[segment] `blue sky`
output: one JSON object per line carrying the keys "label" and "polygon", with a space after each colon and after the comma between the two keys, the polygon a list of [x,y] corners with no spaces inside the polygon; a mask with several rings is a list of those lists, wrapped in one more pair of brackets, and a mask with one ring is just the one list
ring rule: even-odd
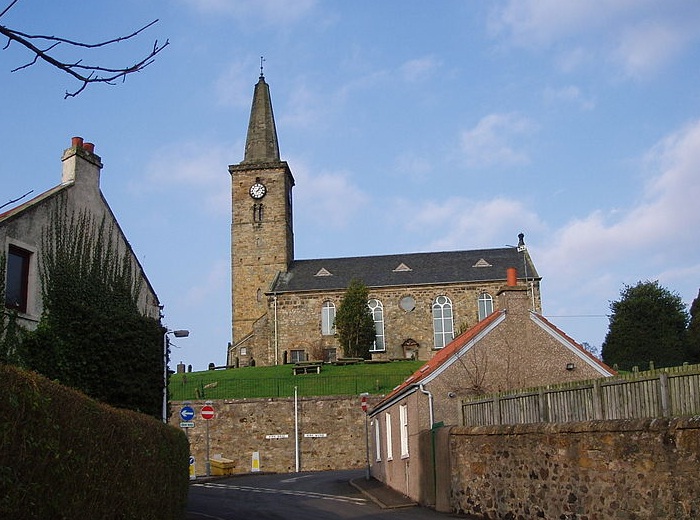
{"label": "blue sky", "polygon": [[312,258],[498,247],[515,244],[521,231],[542,279],[544,315],[578,341],[601,346],[607,330],[610,301],[617,299],[624,284],[657,279],[690,305],[700,285],[700,3],[693,0],[508,0],[489,2],[448,1],[180,0],[105,0],[88,4],[72,0],[19,0],[0,23],[30,33],[55,34],[78,40],[95,41],[125,34],[158,17],[160,22],[140,37],[103,54],[82,54],[83,60],[122,65],[147,52],[155,40],[171,42],[150,67],[114,86],[94,85],[75,98],[63,100],[64,91],[78,88],[74,80],[42,63],[11,74],[31,58],[15,44],[0,53],[0,167],[2,203],[31,189],[37,194],[61,182],[61,154],[75,134],[94,144],[103,161],[102,188],[165,307],[165,325],[192,331],[189,338],[175,340],[174,359],[204,370],[209,362],[223,365],[230,334],[230,177],[226,166],[241,162],[253,90],[263,55],[266,81],[270,84],[282,158],[288,161],[295,177],[294,204],[296,258]]}

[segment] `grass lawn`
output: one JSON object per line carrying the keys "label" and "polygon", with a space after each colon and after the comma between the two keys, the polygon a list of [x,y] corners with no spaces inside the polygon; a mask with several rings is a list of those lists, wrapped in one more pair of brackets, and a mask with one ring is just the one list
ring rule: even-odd
{"label": "grass lawn", "polygon": [[170,399],[175,401],[206,399],[288,397],[293,395],[295,385],[299,396],[348,395],[357,395],[364,392],[372,394],[386,394],[425,363],[421,361],[402,361],[386,363],[364,363],[343,366],[323,365],[320,374],[294,375],[291,364],[266,367],[246,367],[234,369],[204,371],[172,375],[169,383]]}

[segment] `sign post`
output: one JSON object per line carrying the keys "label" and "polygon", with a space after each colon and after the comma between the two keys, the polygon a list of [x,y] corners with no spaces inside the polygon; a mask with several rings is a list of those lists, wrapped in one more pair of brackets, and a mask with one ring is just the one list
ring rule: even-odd
{"label": "sign post", "polygon": [[207,477],[211,476],[210,475],[210,444],[209,425],[209,421],[214,418],[215,413],[214,409],[211,405],[213,401],[206,401],[204,406],[201,409],[200,416],[205,420],[206,428],[206,447],[205,472]]}

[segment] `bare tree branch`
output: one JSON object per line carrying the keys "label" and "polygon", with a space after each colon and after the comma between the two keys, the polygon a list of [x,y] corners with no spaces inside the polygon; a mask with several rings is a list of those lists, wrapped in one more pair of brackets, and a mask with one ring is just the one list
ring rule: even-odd
{"label": "bare tree branch", "polygon": [[10,200],[4,204],[0,205],[0,209],[1,209],[20,200],[24,198],[33,192],[35,190],[30,190],[21,196],[17,198]]}
{"label": "bare tree branch", "polygon": [[[162,45],[156,40],[148,54],[138,61],[125,67],[112,68],[99,65],[84,64],[82,59],[72,62],[64,61],[56,57],[52,52],[60,45],[66,45],[71,48],[77,48],[94,49],[122,42],[134,38],[158,22],[158,18],[130,34],[95,43],[86,43],[51,35],[33,35],[4,26],[0,24],[0,33],[9,39],[3,49],[8,48],[12,42],[16,42],[30,51],[34,56],[32,60],[25,64],[15,68],[10,72],[16,72],[32,66],[41,60],[72,76],[83,84],[78,89],[72,92],[66,91],[64,98],[78,96],[90,83],[106,83],[111,85],[120,78],[125,81],[127,75],[140,71],[152,63],[156,55],[169,45],[168,39]],[[18,0],[14,0],[0,13],[1,18]]]}

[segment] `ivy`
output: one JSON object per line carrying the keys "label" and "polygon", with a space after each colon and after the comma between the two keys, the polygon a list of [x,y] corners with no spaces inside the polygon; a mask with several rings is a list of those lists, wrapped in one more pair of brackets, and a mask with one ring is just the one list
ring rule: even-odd
{"label": "ivy", "polygon": [[163,384],[162,329],[159,321],[142,315],[137,305],[142,285],[128,250],[120,250],[115,225],[104,217],[98,221],[86,211],[68,211],[64,202],[58,202],[42,231],[40,273],[43,303],[43,314],[36,330],[27,334],[22,345],[24,365],[50,378],[77,389],[94,398],[112,405],[131,409],[159,417],[161,413]]}

